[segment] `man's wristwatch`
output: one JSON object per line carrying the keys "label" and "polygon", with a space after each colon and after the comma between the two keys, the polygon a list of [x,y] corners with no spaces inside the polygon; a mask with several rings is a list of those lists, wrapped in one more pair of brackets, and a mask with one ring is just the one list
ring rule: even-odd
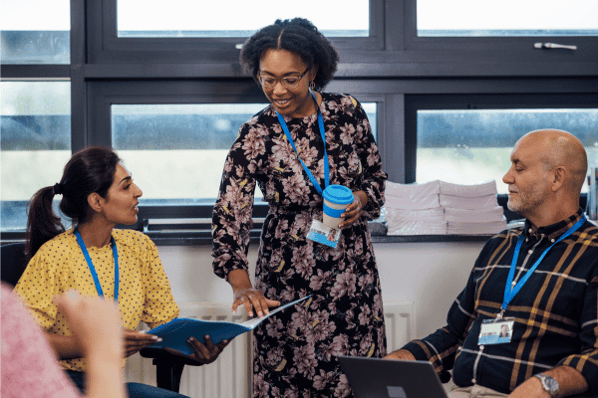
{"label": "man's wristwatch", "polygon": [[551,398],[556,398],[559,393],[559,385],[556,379],[544,373],[540,373],[533,375],[539,379],[540,379],[543,389],[549,393]]}

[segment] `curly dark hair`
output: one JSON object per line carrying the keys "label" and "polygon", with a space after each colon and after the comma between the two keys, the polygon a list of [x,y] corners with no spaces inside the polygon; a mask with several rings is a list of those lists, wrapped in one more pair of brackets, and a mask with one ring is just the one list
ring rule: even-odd
{"label": "curly dark hair", "polygon": [[240,53],[240,63],[253,77],[259,83],[257,77],[260,59],[267,49],[283,49],[296,54],[311,68],[317,66],[318,70],[314,82],[316,90],[321,90],[331,81],[336,71],[339,60],[339,55],[329,40],[319,32],[317,28],[308,20],[303,18],[293,18],[295,19],[277,20],[273,24],[260,29],[245,42]]}

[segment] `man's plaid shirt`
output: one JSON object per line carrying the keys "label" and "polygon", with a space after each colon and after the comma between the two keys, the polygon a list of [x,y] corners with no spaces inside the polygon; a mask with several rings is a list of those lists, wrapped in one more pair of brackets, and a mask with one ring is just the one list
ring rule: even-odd
{"label": "man's plaid shirt", "polygon": [[525,237],[520,251],[515,274],[520,279],[546,249],[579,220],[583,212],[579,212],[565,221],[533,231],[528,220],[522,228],[504,231],[488,241],[477,259],[466,286],[454,302],[447,316],[447,325],[422,340],[414,340],[405,346],[418,360],[430,360],[439,372],[453,368],[453,380],[458,386],[481,385],[506,394],[533,375],[559,365],[567,365],[580,371],[588,383],[590,389],[582,396],[596,396],[598,392],[598,227],[587,221],[575,232],[552,248],[526,283],[509,304],[503,317],[515,317],[511,343],[481,346],[477,343],[483,319],[496,318],[501,309],[506,281],[518,237],[523,233]]}

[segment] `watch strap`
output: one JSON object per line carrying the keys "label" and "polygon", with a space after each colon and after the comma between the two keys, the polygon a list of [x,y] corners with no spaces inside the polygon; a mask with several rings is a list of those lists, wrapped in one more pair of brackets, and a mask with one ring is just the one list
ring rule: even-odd
{"label": "watch strap", "polygon": [[546,391],[550,394],[551,398],[556,398],[559,393],[559,385],[557,381],[552,377],[544,373],[541,373],[533,375],[539,379],[540,379],[542,387]]}

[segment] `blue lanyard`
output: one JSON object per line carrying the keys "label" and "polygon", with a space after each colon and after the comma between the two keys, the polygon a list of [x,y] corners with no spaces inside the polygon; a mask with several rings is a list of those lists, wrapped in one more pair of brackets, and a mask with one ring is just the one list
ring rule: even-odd
{"label": "blue lanyard", "polygon": [[[283,116],[276,111],[277,116],[280,123],[283,129],[288,140],[295,151],[299,160],[311,181],[314,186],[320,195],[322,193],[322,189],[317,181],[311,172],[300,157],[295,145]],[[318,120],[319,128],[322,139],[324,146],[324,160],[325,188],[327,188],[329,184],[329,165],[327,153],[326,148],[326,142],[323,118],[318,105],[314,93],[311,94],[316,103],[316,107],[318,112]]]}
{"label": "blue lanyard", "polygon": [[518,238],[506,284],[504,294],[504,299],[502,305],[502,311],[505,311],[509,303],[527,281],[552,247],[575,232],[586,220],[585,215],[582,215],[581,219],[566,232],[556,241],[545,250],[538,259],[515,286],[511,288],[512,282],[513,280],[520,249],[524,239],[524,234],[522,233]]}
{"label": "blue lanyard", "polygon": [[[91,273],[99,296],[103,297],[104,295],[98,276],[90,256],[83,240],[78,230],[75,228],[75,235],[78,243],[83,253]],[[115,277],[114,296],[114,300],[118,302],[119,286],[119,271],[118,256],[117,247],[115,241],[113,237],[111,237],[111,242],[114,261],[115,267]]]}

